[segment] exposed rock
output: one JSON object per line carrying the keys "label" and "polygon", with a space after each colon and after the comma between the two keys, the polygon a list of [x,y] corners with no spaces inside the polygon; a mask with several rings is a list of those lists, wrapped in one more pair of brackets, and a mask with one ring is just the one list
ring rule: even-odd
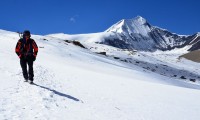
{"label": "exposed rock", "polygon": [[114,59],[121,59],[118,57],[114,57]]}
{"label": "exposed rock", "polygon": [[181,76],[180,78],[182,79],[186,79],[185,76]]}
{"label": "exposed rock", "polygon": [[106,57],[106,52],[97,52],[97,54],[105,55]]}
{"label": "exposed rock", "polygon": [[195,82],[196,82],[196,79],[190,79],[190,81]]}
{"label": "exposed rock", "polygon": [[82,48],[86,49],[86,47],[82,45],[79,41],[76,41],[64,40],[65,42],[70,43],[71,43]]}

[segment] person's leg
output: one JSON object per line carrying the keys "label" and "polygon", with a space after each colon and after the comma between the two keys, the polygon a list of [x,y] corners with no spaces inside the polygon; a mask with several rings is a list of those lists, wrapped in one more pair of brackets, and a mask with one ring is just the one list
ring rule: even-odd
{"label": "person's leg", "polygon": [[24,59],[20,59],[20,64],[22,69],[23,75],[25,80],[28,80],[27,65],[27,61]]}
{"label": "person's leg", "polygon": [[34,77],[33,64],[33,60],[32,59],[28,59],[28,63],[29,69],[28,74],[29,72],[29,80],[31,81],[35,80],[33,79]]}

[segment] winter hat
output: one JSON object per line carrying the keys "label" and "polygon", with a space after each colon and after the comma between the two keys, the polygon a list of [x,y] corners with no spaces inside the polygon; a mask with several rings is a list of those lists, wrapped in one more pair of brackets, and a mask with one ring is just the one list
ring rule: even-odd
{"label": "winter hat", "polygon": [[23,33],[23,36],[31,36],[30,31],[29,30],[25,30]]}

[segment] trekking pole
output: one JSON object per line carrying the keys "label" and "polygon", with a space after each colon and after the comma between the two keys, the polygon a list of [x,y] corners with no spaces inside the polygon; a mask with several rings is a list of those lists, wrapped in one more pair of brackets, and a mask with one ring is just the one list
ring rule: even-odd
{"label": "trekking pole", "polygon": [[18,33],[20,38],[23,38],[22,32],[18,32],[20,31],[16,32]]}

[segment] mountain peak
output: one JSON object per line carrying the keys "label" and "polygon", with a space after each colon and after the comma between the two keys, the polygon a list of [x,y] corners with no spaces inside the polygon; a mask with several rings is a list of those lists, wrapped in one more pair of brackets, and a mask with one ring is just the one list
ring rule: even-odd
{"label": "mountain peak", "polygon": [[132,19],[123,19],[112,26],[108,29],[105,31],[108,32],[120,33],[124,33],[133,34],[131,33],[140,34],[146,36],[147,36],[148,32],[152,31],[151,30],[151,26],[143,17],[139,16],[136,17]]}
{"label": "mountain peak", "polygon": [[147,22],[146,19],[140,16],[138,16],[132,19],[132,20],[141,24],[145,24]]}

